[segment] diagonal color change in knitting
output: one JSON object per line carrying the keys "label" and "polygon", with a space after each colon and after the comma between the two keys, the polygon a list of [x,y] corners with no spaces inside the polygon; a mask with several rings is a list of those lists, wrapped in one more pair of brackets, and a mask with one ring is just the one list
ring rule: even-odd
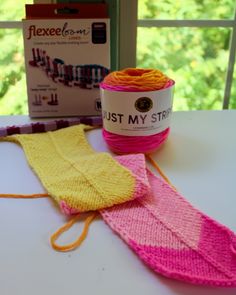
{"label": "diagonal color change in knitting", "polygon": [[[168,277],[196,284],[204,285],[225,286],[231,287],[236,285],[236,236],[233,232],[196,209],[188,202],[165,181],[158,177],[147,171],[149,182],[151,186],[151,191],[142,197],[110,208],[106,209],[100,211],[104,219],[107,223],[137,254],[147,265],[155,271]],[[133,172],[134,172],[135,163],[129,163]]]}

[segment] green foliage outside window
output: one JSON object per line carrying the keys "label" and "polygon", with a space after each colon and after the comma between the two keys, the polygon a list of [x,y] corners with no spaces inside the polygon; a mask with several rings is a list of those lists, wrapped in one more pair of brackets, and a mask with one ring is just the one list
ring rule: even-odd
{"label": "green foliage outside window", "polygon": [[18,114],[27,113],[27,97],[26,92],[25,71],[23,53],[22,34],[20,29],[0,29],[0,45],[2,49],[0,51],[0,115]]}
{"label": "green foliage outside window", "polygon": [[[27,114],[28,110],[27,105],[27,100],[24,62],[23,43],[22,33],[21,29],[0,29],[0,103],[0,115],[23,114]],[[3,21],[21,20],[24,16],[24,3],[33,3],[33,0],[20,0],[16,1],[2,0],[0,3],[0,20]]]}
{"label": "green foliage outside window", "polygon": [[[143,28],[138,28],[137,55],[137,66],[148,68],[158,68],[176,81],[174,104],[174,110],[221,109],[223,100],[227,67],[229,55],[229,45],[231,29],[229,28]],[[178,0],[139,0],[139,19],[229,19],[233,18],[235,5],[235,0],[188,0],[184,1]],[[234,73],[234,81],[231,94],[230,108],[236,108],[236,70]]]}

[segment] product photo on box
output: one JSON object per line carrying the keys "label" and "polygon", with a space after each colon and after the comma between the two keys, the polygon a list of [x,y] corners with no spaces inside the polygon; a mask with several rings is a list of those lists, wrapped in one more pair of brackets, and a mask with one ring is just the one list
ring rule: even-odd
{"label": "product photo on box", "polygon": [[26,5],[26,19],[23,20],[24,44],[27,85],[28,101],[29,113],[30,117],[86,116],[100,115],[101,111],[101,107],[99,89],[99,84],[110,71],[110,44],[109,21],[107,13],[107,5],[103,3],[98,4],[70,4],[66,6],[63,4],[40,4]]}

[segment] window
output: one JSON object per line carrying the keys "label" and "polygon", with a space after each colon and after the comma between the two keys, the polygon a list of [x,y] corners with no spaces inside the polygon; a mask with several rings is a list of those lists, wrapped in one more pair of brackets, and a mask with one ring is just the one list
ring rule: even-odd
{"label": "window", "polygon": [[[157,0],[105,0],[109,5],[109,11],[111,16],[112,58],[112,69],[122,68],[132,66],[158,68],[175,80],[176,84],[174,104],[174,110],[203,109],[209,109],[236,108],[236,69],[235,65],[236,43],[236,31],[235,0]],[[40,3],[69,2],[61,0],[1,0],[0,6],[0,115],[19,114],[27,114],[27,100],[24,64],[22,28],[21,19],[24,15],[24,3]],[[74,0],[70,2],[85,2],[85,0]],[[86,0],[96,2],[101,0]]]}
{"label": "window", "polygon": [[[1,48],[0,53],[0,115],[19,114],[27,114],[28,112],[27,102],[26,83],[23,48],[22,27],[21,19],[25,14],[25,4],[40,3],[52,3],[83,2],[100,2],[103,0],[76,0],[72,1],[64,0],[20,0],[16,1],[10,0],[0,0],[0,44]],[[119,0],[105,0],[109,5],[109,11],[111,18],[111,37],[112,41],[111,48],[111,65],[112,69],[116,69],[118,66],[118,8]]]}
{"label": "window", "polygon": [[25,76],[23,47],[22,28],[21,20],[24,16],[24,7],[25,3],[33,3],[33,0],[22,0],[14,1],[2,0],[0,3],[0,49],[1,47],[0,54],[0,115],[19,114],[27,114],[27,100]]}
{"label": "window", "polygon": [[235,4],[235,0],[225,0],[215,1],[207,0],[203,1],[197,0],[188,0],[184,1],[176,0],[138,0],[138,7],[137,55],[137,67],[145,67],[158,68],[175,80],[176,82],[174,105],[174,110],[201,109],[209,109],[236,108],[236,83],[232,83],[236,80],[236,71],[234,70],[236,47],[236,27]]}

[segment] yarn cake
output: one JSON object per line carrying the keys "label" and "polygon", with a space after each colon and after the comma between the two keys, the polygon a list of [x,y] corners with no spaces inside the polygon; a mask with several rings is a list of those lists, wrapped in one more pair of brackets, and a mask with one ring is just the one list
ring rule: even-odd
{"label": "yarn cake", "polygon": [[[162,145],[168,137],[170,131],[169,124],[169,118],[171,113],[172,107],[173,91],[174,81],[165,75],[160,70],[154,69],[128,68],[127,69],[112,72],[106,76],[100,85],[103,115],[103,137],[110,149],[117,154],[138,153],[149,153],[154,151]],[[123,112],[130,112],[128,116],[134,127],[131,128],[129,123],[123,124],[120,119],[119,125],[108,122],[106,116],[107,112],[106,108],[110,108],[113,117],[111,121],[116,122],[115,116],[124,116]],[[162,126],[160,126],[160,119],[166,119],[162,121]],[[141,117],[140,123],[136,120]],[[167,115],[161,117],[162,113]],[[131,98],[131,94],[136,96]],[[129,106],[126,102],[130,101]],[[166,94],[162,93],[166,90]],[[148,117],[153,118],[147,120]],[[132,102],[136,99],[135,103]],[[146,122],[144,124],[144,118]],[[131,132],[126,130],[132,130]],[[158,118],[154,116],[159,116]]]}

